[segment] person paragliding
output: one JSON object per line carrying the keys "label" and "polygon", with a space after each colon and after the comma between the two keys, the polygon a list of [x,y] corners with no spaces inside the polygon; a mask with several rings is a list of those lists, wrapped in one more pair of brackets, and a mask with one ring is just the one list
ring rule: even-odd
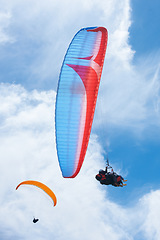
{"label": "person paragliding", "polygon": [[103,185],[111,185],[117,187],[122,187],[127,185],[123,182],[125,182],[128,180],[124,180],[124,178],[120,175],[117,174],[109,164],[108,158],[107,160],[107,164],[105,170],[99,170],[99,173],[94,177]]}
{"label": "person paragliding", "polygon": [[[32,180],[28,180],[24,181],[19,184],[18,185],[16,188],[17,191],[21,185],[33,185],[31,186],[36,187],[44,191],[51,199],[53,203],[53,206],[56,206],[57,202],[57,199],[55,194],[54,193],[49,187],[42,183],[38,181]],[[33,217],[33,223],[36,223],[40,220],[37,218]]]}
{"label": "person paragliding", "polygon": [[39,221],[39,219],[34,218],[33,221],[33,223],[35,223]]}

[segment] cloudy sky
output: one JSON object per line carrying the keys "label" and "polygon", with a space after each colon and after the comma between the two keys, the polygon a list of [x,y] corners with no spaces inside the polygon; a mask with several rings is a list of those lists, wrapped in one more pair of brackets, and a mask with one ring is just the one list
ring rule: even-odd
{"label": "cloudy sky", "polygon": [[[149,1],[141,0],[74,0],[0,0],[0,121],[0,190],[0,240],[26,240],[30,239],[41,240],[66,240],[95,239],[130,240],[155,240],[160,239],[160,177],[159,173],[160,163],[159,159],[160,151],[160,56],[159,12],[160,4],[158,0]],[[60,69],[65,53],[72,38],[79,29],[91,26],[103,26],[108,29],[109,39],[91,136],[85,160],[79,175],[74,179],[63,179],[59,168],[56,151],[54,117],[56,92]],[[110,186],[102,186],[95,180],[95,176],[100,168],[104,168],[107,153],[111,164],[116,172],[124,176],[128,180],[126,188],[114,188]],[[16,186],[22,181],[28,179],[38,180],[46,184],[53,190],[57,197],[57,206],[53,207],[51,201],[40,191],[32,187],[22,187],[15,191]],[[36,224],[31,223],[33,216],[37,217],[41,220]]]}

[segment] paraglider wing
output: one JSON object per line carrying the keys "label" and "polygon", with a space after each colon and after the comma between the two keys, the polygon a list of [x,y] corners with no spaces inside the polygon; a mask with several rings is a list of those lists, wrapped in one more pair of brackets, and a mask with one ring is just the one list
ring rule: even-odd
{"label": "paraglider wing", "polygon": [[95,108],[99,85],[107,44],[108,35],[106,29],[102,27],[96,27],[92,28],[85,28],[80,30],[74,37],[67,51],[61,70],[58,87],[56,101],[55,120],[56,138],[56,142],[58,158],[63,177],[72,178],[78,174],[82,165],[86,152],[90,135]]}
{"label": "paraglider wing", "polygon": [[16,190],[22,185],[26,184],[28,185],[32,185],[37,187],[41,189],[47,194],[48,194],[49,197],[53,200],[54,206],[56,205],[57,201],[57,199],[55,195],[51,189],[44,184],[40,182],[31,180],[27,180],[29,181],[24,181],[19,184],[16,188]]}

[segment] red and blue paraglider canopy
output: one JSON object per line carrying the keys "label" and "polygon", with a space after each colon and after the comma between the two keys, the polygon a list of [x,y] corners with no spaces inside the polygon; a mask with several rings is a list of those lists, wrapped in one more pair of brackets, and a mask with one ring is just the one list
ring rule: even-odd
{"label": "red and blue paraglider canopy", "polygon": [[86,152],[90,135],[91,129],[95,108],[98,91],[102,70],[106,50],[108,37],[107,30],[103,27],[95,27],[91,28],[85,28],[80,30],[74,37],[68,49],[64,59],[60,74],[56,102],[55,120],[56,134],[56,141],[58,157],[59,162],[63,177],[70,178],[74,178],[79,172],[83,162]]}

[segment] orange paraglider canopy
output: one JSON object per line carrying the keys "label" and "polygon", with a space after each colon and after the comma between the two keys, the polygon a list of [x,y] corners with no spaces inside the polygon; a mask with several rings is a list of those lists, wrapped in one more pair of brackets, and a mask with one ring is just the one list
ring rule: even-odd
{"label": "orange paraglider canopy", "polygon": [[57,202],[57,199],[55,195],[51,189],[44,184],[40,182],[32,180],[26,180],[28,181],[24,181],[19,184],[16,188],[16,190],[20,187],[18,186],[25,185],[32,185],[37,187],[41,189],[47,194],[48,194],[53,201],[54,205],[55,206]]}

